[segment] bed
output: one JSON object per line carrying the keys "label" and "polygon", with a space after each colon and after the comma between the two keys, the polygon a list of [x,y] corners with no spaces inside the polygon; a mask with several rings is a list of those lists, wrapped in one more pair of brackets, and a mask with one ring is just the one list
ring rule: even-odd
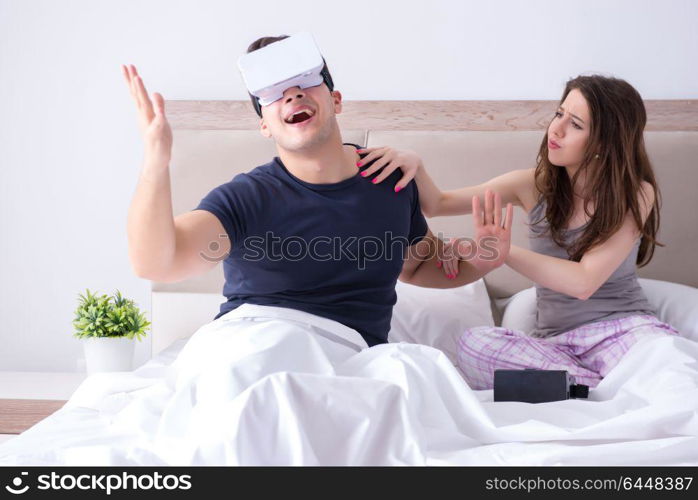
{"label": "bed", "polygon": [[[529,329],[535,304],[530,281],[503,267],[470,285],[451,290],[428,290],[399,283],[388,345],[362,350],[361,339],[331,322],[321,322],[292,311],[264,311],[244,307],[226,322],[211,322],[222,301],[223,274],[221,265],[204,275],[177,283],[152,283],[152,360],[132,372],[90,375],[62,408],[5,443],[0,442],[0,464],[67,465],[307,464],[312,465],[362,464],[565,465],[698,465],[698,269],[693,258],[698,246],[698,227],[689,209],[698,180],[698,101],[646,101],[649,117],[645,138],[663,196],[661,243],[651,264],[639,271],[643,287],[662,318],[680,329],[680,337],[653,340],[637,344],[586,401],[572,400],[536,405],[492,402],[492,391],[470,391],[454,365],[455,337],[461,328],[486,324]],[[457,186],[478,183],[506,171],[532,166],[547,122],[556,105],[554,101],[390,102],[347,102],[339,119],[344,141],[369,146],[386,145],[418,151],[440,186]],[[165,105],[175,134],[171,173],[174,214],[193,209],[206,191],[268,160],[276,154],[273,144],[259,134],[255,117],[247,102],[170,101]],[[464,237],[473,233],[470,217],[442,217],[428,220],[434,234]],[[513,243],[526,246],[525,213],[516,208]],[[233,341],[225,334],[243,323],[249,332]],[[299,329],[316,333],[310,345]]]}

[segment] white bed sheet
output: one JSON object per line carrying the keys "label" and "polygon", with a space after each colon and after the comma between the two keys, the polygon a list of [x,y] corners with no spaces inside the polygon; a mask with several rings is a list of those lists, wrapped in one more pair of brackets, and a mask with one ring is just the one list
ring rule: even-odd
{"label": "white bed sheet", "polygon": [[679,337],[650,338],[635,345],[592,393],[590,399],[538,404],[492,402],[492,391],[472,391],[443,353],[431,347],[406,343],[379,345],[368,350],[358,333],[336,322],[294,310],[246,304],[180,340],[135,371],[89,375],[63,409],[8,442],[0,444],[0,465],[121,465],[278,464],[333,465],[423,464],[501,465],[698,465],[698,343]]}

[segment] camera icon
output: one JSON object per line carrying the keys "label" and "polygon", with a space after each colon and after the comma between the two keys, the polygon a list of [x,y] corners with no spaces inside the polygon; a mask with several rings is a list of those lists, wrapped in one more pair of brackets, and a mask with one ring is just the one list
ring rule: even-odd
{"label": "camera icon", "polygon": [[[22,477],[15,477],[12,481],[12,486],[5,486],[6,490],[11,493],[16,494],[24,494],[29,488],[28,484],[21,488],[22,482]],[[29,472],[21,472],[20,476],[27,476]]]}

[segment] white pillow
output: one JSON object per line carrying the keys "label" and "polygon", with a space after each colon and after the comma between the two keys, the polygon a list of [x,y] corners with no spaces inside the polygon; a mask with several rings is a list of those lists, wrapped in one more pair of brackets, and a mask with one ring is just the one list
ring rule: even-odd
{"label": "white pillow", "polygon": [[[698,288],[670,282],[658,280],[639,278],[638,280],[649,302],[656,310],[658,319],[671,325],[684,337],[698,342]],[[536,302],[535,288],[532,287],[521,291],[511,297],[507,302],[502,321],[502,326],[511,329],[517,329],[529,333],[535,326]]]}
{"label": "white pillow", "polygon": [[501,326],[513,330],[519,330],[529,334],[535,326],[536,314],[536,296],[535,287],[531,287],[518,292],[503,303],[497,302],[498,307],[505,308],[502,317]]}
{"label": "white pillow", "polygon": [[698,288],[665,281],[642,278],[638,280],[649,302],[656,310],[658,318],[676,328],[683,337],[698,342]]}
{"label": "white pillow", "polygon": [[466,328],[477,326],[494,326],[489,297],[483,279],[457,288],[445,289],[424,288],[398,281],[396,286],[397,302],[393,309],[390,331],[388,337],[389,342],[404,342],[424,344],[442,350],[455,365],[457,361],[457,346],[456,341]]}

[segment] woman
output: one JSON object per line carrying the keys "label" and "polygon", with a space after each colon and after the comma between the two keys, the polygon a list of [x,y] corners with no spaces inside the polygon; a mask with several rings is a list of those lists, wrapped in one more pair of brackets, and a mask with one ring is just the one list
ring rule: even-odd
{"label": "woman", "polygon": [[[494,370],[533,368],[567,370],[580,383],[594,387],[614,367],[629,348],[643,336],[679,333],[672,327],[658,320],[637,280],[636,267],[646,265],[653,256],[659,224],[660,193],[644,146],[643,131],[646,121],[644,104],[638,92],[624,80],[594,75],[577,77],[567,82],[562,98],[542,141],[535,168],[512,171],[480,185],[442,192],[429,177],[419,157],[415,153],[382,148],[367,148],[363,164],[375,159],[366,176],[382,169],[374,182],[379,183],[399,166],[404,174],[395,187],[396,193],[414,178],[418,186],[422,210],[429,217],[470,213],[471,200],[490,190],[496,191],[502,202],[521,206],[528,215],[531,250],[512,245],[504,264],[535,282],[537,298],[537,318],[534,330],[528,333],[496,327],[477,327],[465,331],[459,342],[459,365],[473,389],[492,389]],[[444,259],[444,272],[451,277],[458,272],[453,259]],[[470,249],[457,243],[451,247],[456,257],[465,258]]]}

